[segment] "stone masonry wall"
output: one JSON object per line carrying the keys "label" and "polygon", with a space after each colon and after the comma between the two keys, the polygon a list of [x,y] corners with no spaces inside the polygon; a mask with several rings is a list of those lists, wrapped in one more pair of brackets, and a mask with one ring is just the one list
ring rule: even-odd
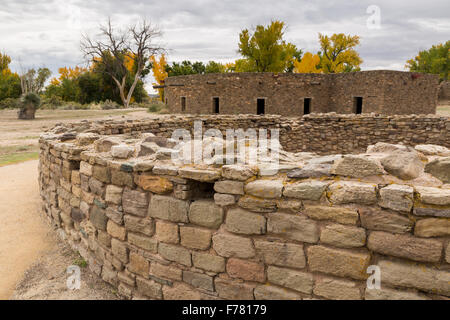
{"label": "stone masonry wall", "polygon": [[[204,130],[214,128],[225,132],[229,128],[241,128],[245,130],[252,128],[280,129],[280,143],[286,151],[295,152],[315,152],[319,154],[354,153],[364,152],[369,145],[379,142],[400,143],[411,146],[426,143],[450,147],[450,118],[436,115],[418,115],[390,116],[369,114],[357,115],[341,115],[330,113],[328,114],[313,114],[301,117],[293,117],[242,115],[235,116],[231,115],[178,116],[162,117],[158,119],[136,121],[116,122],[98,122],[98,128],[90,130],[102,134],[116,134],[140,132],[152,132],[160,136],[170,137],[174,129],[183,128],[191,131],[195,120],[202,121]],[[74,124],[75,127],[81,124]]]}
{"label": "stone masonry wall", "polygon": [[[298,155],[301,159],[271,176],[260,176],[258,168],[241,165],[191,165],[175,166],[165,157],[171,141],[160,137],[174,129],[169,119],[131,122],[87,122],[57,127],[40,137],[39,181],[44,210],[61,237],[85,258],[94,272],[117,288],[120,295],[129,299],[327,299],[447,299],[450,295],[450,178],[448,174],[450,149],[434,146],[409,147],[381,144],[370,147],[366,155],[322,157],[309,154]],[[250,124],[289,126],[294,122],[280,123],[280,117],[269,117],[225,122],[231,127],[238,127],[246,120]],[[381,290],[366,289],[367,267],[375,264],[381,268]],[[191,119],[171,119],[178,124]]]}
{"label": "stone masonry wall", "polygon": [[[317,113],[334,112],[345,114],[355,113],[355,97],[363,97],[363,113],[402,114],[434,114],[436,110],[439,80],[437,75],[381,70],[368,71],[338,74],[244,73],[209,74],[172,77],[167,78],[165,82],[165,97],[171,113],[200,114],[213,114],[213,98],[219,98],[220,114],[257,114],[257,98],[265,98],[265,113],[287,116],[300,116],[304,113],[304,98],[311,98],[311,112]],[[185,97],[186,109],[182,111],[181,98]]]}

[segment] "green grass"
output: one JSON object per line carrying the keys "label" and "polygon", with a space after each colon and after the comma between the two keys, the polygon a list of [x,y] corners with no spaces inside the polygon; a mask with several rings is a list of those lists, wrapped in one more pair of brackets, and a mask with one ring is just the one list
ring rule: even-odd
{"label": "green grass", "polygon": [[39,158],[39,153],[37,152],[25,152],[21,153],[16,153],[12,154],[0,155],[0,167],[4,166],[18,163],[31,160],[35,160]]}
{"label": "green grass", "polygon": [[38,158],[39,155],[37,146],[29,145],[20,145],[18,146],[10,146],[0,147],[0,166],[4,166],[31,160],[39,159]]}
{"label": "green grass", "polygon": [[77,252],[78,256],[73,262],[73,264],[79,266],[81,268],[86,268],[88,266],[88,262],[78,253]]}

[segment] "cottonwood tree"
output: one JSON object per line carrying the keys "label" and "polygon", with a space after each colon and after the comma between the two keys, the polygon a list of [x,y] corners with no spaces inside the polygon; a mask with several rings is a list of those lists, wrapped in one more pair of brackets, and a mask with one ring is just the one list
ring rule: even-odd
{"label": "cottonwood tree", "polygon": [[26,71],[22,71],[20,75],[21,86],[22,94],[35,93],[40,94],[44,88],[45,82],[51,77],[51,72],[48,68],[42,67],[37,70],[33,69],[29,69]]}
{"label": "cottonwood tree", "polygon": [[450,68],[450,40],[443,43],[437,45],[433,45],[430,49],[421,51],[419,53],[415,58],[407,61],[406,66],[410,71],[415,72],[430,73],[435,74],[439,74],[441,80],[448,80],[449,76]]}
{"label": "cottonwood tree", "polygon": [[[114,27],[109,19],[106,25],[100,27],[100,35],[96,38],[92,38],[87,35],[84,35],[81,42],[81,48],[87,60],[97,65],[98,72],[107,74],[111,77],[118,88],[123,105],[127,108],[131,101],[133,93],[139,80],[141,79],[150,71],[151,65],[149,58],[153,55],[158,55],[166,51],[163,47],[154,41],[161,36],[161,31],[150,23],[144,19],[137,24],[122,30]],[[126,81],[129,76],[133,76],[133,81],[127,93],[126,91]],[[133,71],[129,70],[129,63],[133,64]]]}
{"label": "cottonwood tree", "polygon": [[353,48],[359,44],[360,40],[359,36],[346,35],[342,33],[329,36],[325,35],[319,33],[319,40],[321,48],[320,57],[321,59],[320,64],[321,70],[325,73],[334,73],[356,71],[360,71],[359,65],[363,62],[356,50]]}
{"label": "cottonwood tree", "polygon": [[285,30],[285,24],[281,21],[273,21],[266,27],[262,25],[258,25],[252,35],[247,28],[242,31],[239,36],[239,52],[244,58],[236,61],[236,71],[241,72],[290,72],[294,69],[293,60],[300,59],[302,52],[294,44],[286,42],[283,38]]}

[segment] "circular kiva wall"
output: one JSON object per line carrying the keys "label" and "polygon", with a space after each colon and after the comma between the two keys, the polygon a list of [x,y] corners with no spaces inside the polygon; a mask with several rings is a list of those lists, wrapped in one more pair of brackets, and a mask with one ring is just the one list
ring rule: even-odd
{"label": "circular kiva wall", "polygon": [[[267,163],[255,165],[174,164],[170,156],[176,142],[168,138],[175,127],[183,128],[195,118],[173,118],[133,121],[82,122],[55,127],[40,137],[40,189],[44,210],[60,236],[86,259],[91,270],[115,287],[124,298],[175,299],[435,299],[450,297],[450,150],[442,146],[422,145],[411,147],[381,143],[371,146],[362,154],[321,156],[308,152],[280,152],[280,169],[271,175],[260,176]],[[275,117],[246,118],[254,127],[275,126],[294,129],[296,121]],[[242,127],[242,117],[214,118],[203,117],[203,125],[219,123],[230,128]],[[373,281],[381,272],[381,289],[368,289],[366,280],[370,276]],[[212,140],[204,139],[203,146],[212,144]]]}

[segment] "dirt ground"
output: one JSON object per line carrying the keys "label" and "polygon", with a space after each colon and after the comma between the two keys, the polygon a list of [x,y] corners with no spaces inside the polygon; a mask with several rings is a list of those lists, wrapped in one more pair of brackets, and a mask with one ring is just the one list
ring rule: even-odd
{"label": "dirt ground", "polygon": [[38,161],[34,160],[0,168],[0,299],[117,299],[112,287],[105,283],[96,276],[92,274],[88,268],[81,268],[81,290],[68,290],[66,284],[69,274],[66,273],[67,267],[76,263],[79,256],[57,238],[54,232],[47,223],[40,210],[40,200],[38,188],[37,169]]}
{"label": "dirt ground", "polygon": [[[0,167],[0,299],[117,299],[111,287],[90,272],[88,268],[83,268],[81,289],[73,291],[67,289],[66,283],[67,279],[66,268],[74,263],[78,255],[60,242],[47,224],[44,217],[40,215],[40,201],[38,185],[38,174],[37,169],[38,161],[34,160]],[[16,120],[16,110],[0,110],[0,156],[10,157],[37,150],[38,137],[42,131],[60,122],[69,122],[84,119],[119,119],[125,117],[129,119],[136,119],[153,116],[144,109],[122,109],[105,111],[93,110],[76,110],[72,111],[54,110],[39,110],[35,121]]]}

